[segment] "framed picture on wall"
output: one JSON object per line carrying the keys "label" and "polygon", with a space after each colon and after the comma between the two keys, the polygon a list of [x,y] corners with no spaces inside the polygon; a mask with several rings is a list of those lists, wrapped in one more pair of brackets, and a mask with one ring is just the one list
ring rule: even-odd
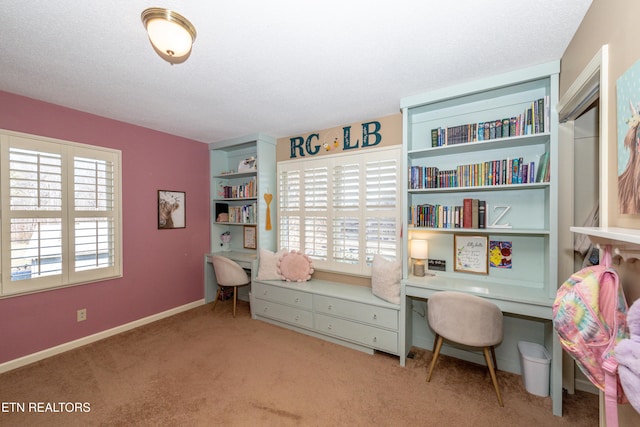
{"label": "framed picture on wall", "polygon": [[186,227],[186,193],[179,191],[158,190],[158,229],[177,229]]}
{"label": "framed picture on wall", "polygon": [[488,237],[484,236],[456,235],[454,237],[454,271],[478,274],[488,274]]}
{"label": "framed picture on wall", "polygon": [[243,231],[243,240],[244,244],[243,247],[249,249],[256,249],[256,226],[244,226]]}
{"label": "framed picture on wall", "polygon": [[618,181],[618,201],[620,214],[630,214],[634,215],[640,213],[640,203],[638,195],[640,191],[637,183],[640,178],[640,169],[636,160],[640,138],[640,88],[637,83],[640,76],[640,61],[636,61],[616,82],[617,96]]}

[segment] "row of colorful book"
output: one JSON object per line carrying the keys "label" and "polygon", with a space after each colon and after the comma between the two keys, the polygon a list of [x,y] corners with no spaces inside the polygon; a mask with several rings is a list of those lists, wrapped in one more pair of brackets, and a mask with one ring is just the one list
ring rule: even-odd
{"label": "row of colorful book", "polygon": [[411,206],[409,214],[410,215],[409,222],[413,227],[440,228],[486,228],[487,221],[486,206],[486,201],[477,199],[465,198],[462,205],[450,206],[426,204]]}
{"label": "row of colorful book", "polygon": [[230,223],[243,223],[247,224],[256,223],[256,217],[257,207],[256,203],[240,206],[229,206],[228,210],[229,220]]}
{"label": "row of colorful book", "polygon": [[472,164],[460,165],[456,169],[444,170],[430,166],[411,166],[408,172],[409,176],[408,189],[450,188],[520,184],[549,181],[549,154],[546,152],[540,156],[539,162],[525,162],[522,157],[504,159]]}
{"label": "row of colorful book", "polygon": [[257,187],[254,179],[248,182],[240,185],[221,185],[218,191],[218,197],[225,198],[225,199],[232,198],[253,198],[257,196]]}
{"label": "row of colorful book", "polygon": [[449,127],[439,127],[431,130],[431,146],[436,147],[503,138],[542,133],[549,131],[550,117],[549,97],[544,97],[532,102],[522,113],[516,116],[477,123],[466,124]]}

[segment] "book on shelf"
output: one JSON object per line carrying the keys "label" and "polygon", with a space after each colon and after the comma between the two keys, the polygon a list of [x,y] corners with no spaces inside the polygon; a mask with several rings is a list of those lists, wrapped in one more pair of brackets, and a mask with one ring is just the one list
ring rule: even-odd
{"label": "book on shelf", "polygon": [[477,199],[472,199],[472,203],[471,218],[472,226],[471,228],[477,229],[479,224],[478,218],[479,208],[479,200]]}
{"label": "book on shelf", "polygon": [[463,200],[463,228],[472,228],[472,224],[471,215],[468,214],[473,211],[472,210],[472,199],[470,198],[466,198],[464,199]]}
{"label": "book on shelf", "polygon": [[542,154],[539,161],[539,165],[536,172],[536,178],[535,182],[548,182],[549,180],[548,172],[549,168],[549,152],[547,151]]}
{"label": "book on shelf", "polygon": [[482,229],[486,228],[486,201],[482,200],[478,200],[478,228]]}

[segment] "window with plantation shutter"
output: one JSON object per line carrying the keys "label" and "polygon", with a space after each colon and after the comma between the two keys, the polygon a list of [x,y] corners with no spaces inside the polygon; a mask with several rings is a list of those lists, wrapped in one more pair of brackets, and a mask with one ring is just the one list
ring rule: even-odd
{"label": "window with plantation shutter", "polygon": [[1,233],[2,249],[0,260],[0,296],[14,295],[121,276],[120,197],[120,151],[113,150],[11,132],[2,131],[0,135],[0,191],[9,197],[2,197]]}
{"label": "window with plantation shutter", "polygon": [[349,153],[315,158],[284,161],[278,163],[279,196],[278,213],[279,223],[279,249],[300,250],[312,258],[317,269],[350,274],[369,275],[373,256],[378,253],[392,259],[400,256],[400,221],[401,210],[398,199],[400,194],[400,147],[365,150]]}

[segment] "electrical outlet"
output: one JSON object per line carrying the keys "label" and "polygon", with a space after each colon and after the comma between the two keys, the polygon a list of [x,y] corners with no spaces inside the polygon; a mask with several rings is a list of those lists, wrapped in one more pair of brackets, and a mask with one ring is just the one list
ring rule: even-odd
{"label": "electrical outlet", "polygon": [[80,309],[78,310],[77,311],[77,322],[85,321],[87,318],[87,310],[85,309]]}

